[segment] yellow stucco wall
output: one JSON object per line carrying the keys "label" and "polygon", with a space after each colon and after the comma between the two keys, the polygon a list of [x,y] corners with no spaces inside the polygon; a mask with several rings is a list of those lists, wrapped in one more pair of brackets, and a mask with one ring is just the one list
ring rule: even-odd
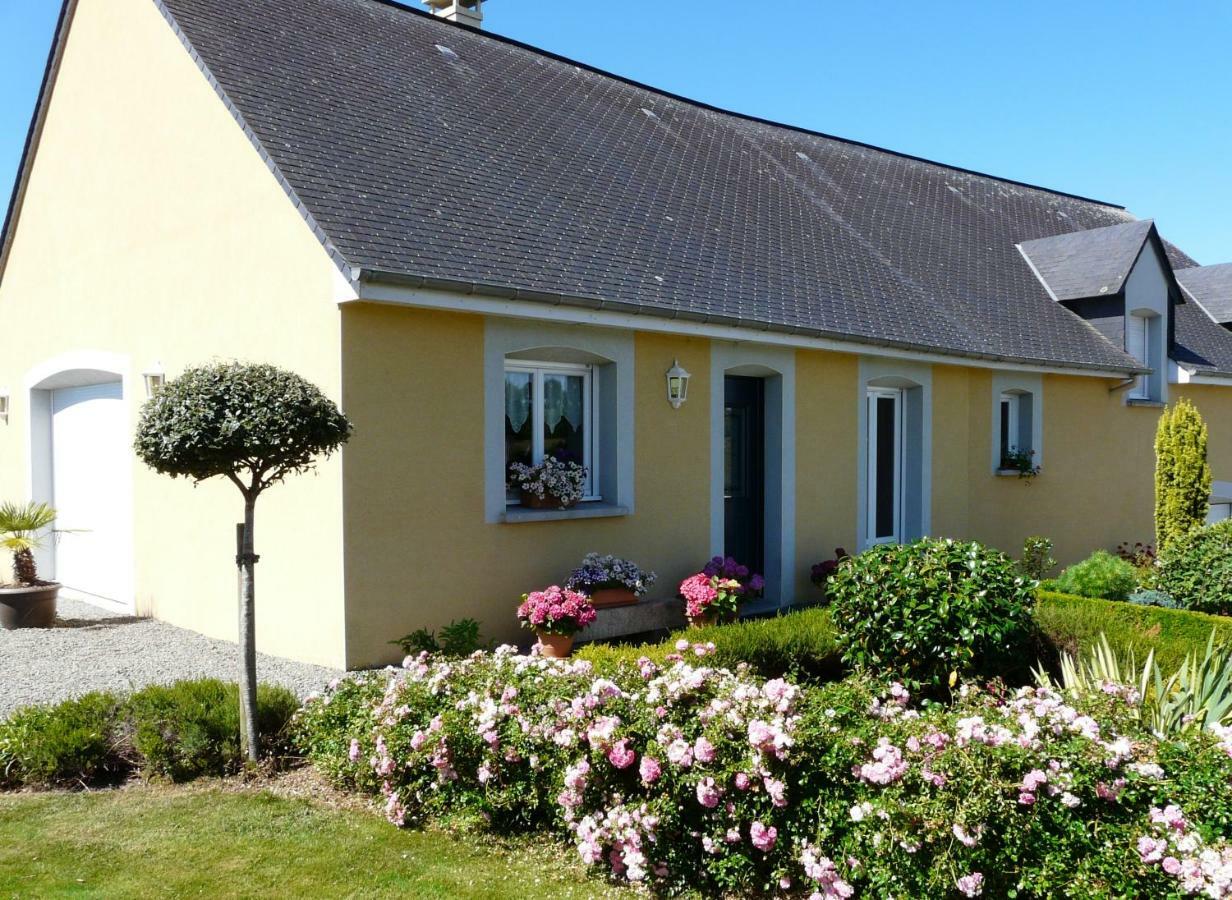
{"label": "yellow stucco wall", "polygon": [[[512,641],[519,637],[513,612],[521,592],[562,582],[587,552],[613,553],[634,559],[660,576],[650,596],[673,596],[676,584],[707,558],[709,535],[709,345],[703,341],[638,333],[635,342],[635,513],[625,517],[514,524],[484,523],[484,318],[356,303],[343,309],[344,404],[358,430],[345,455],[347,650],[350,666],[394,660],[398,652],[387,642],[420,626],[435,628],[466,616],[480,620],[486,637]],[[663,374],[676,359],[693,374],[688,403],[677,412],[665,401]]]}
{"label": "yellow stucco wall", "polygon": [[[301,373],[336,398],[340,395],[339,312],[331,300],[332,263],[150,0],[80,0],[0,293],[0,383],[14,390],[10,424],[0,427],[0,498],[25,498],[29,479],[29,399],[22,391],[27,372],[60,354],[94,350],[125,356],[130,426],[144,397],[140,372],[159,359],[169,375],[216,356],[276,363]],[[341,464],[335,459],[319,472],[271,490],[258,505],[258,647],[262,651],[335,665],[343,663]],[[197,488],[154,475],[133,461],[137,609],[210,635],[235,638],[234,522],[243,517],[239,493],[230,484],[210,483]]]}
{"label": "yellow stucco wall", "polygon": [[796,353],[797,440],[796,463],[797,530],[796,539],[796,574],[797,596],[816,599],[816,590],[809,581],[811,565],[833,557],[835,549],[857,551],[857,476],[858,454],[859,368],[857,356],[804,350]]}

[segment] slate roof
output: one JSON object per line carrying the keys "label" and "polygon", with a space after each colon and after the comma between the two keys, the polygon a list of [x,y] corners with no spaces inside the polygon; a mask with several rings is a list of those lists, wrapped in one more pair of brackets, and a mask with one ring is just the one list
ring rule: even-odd
{"label": "slate roof", "polygon": [[1151,230],[1152,221],[1140,220],[1052,236],[1024,242],[1020,248],[1059,301],[1067,301],[1116,294],[1121,290],[1133,267]]}
{"label": "slate roof", "polygon": [[1221,324],[1232,323],[1232,263],[1176,269],[1175,273],[1178,280],[1187,293],[1207,311],[1213,320]]}
{"label": "slate roof", "polygon": [[[1023,242],[1109,226],[1142,227],[1122,208],[699,105],[488,33],[458,26],[387,0],[154,0],[342,268],[369,280],[400,279],[495,295],[565,303],[975,357],[1100,370],[1133,371],[1139,364],[1050,296],[1016,247]],[[1179,306],[1177,335],[1195,333],[1192,357],[1232,374],[1232,338],[1203,315],[1182,329]]]}

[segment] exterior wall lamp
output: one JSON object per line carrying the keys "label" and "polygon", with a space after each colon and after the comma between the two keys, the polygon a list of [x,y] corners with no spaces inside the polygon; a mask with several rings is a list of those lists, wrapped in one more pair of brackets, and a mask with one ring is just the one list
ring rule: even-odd
{"label": "exterior wall lamp", "polygon": [[674,409],[679,409],[685,402],[687,398],[690,373],[680,366],[676,359],[672,368],[666,372],[668,399]]}
{"label": "exterior wall lamp", "polygon": [[166,382],[166,376],[161,362],[156,362],[147,368],[142,374],[147,397],[152,398],[155,394]]}
{"label": "exterior wall lamp", "polygon": [[10,391],[6,388],[0,388],[0,424],[8,424],[9,420],[10,406]]}

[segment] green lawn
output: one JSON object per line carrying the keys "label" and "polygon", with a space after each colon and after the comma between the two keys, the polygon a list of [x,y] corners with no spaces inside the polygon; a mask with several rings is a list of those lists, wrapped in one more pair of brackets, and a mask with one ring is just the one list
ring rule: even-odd
{"label": "green lawn", "polygon": [[627,894],[588,877],[577,858],[540,839],[505,842],[438,831],[403,831],[368,812],[334,810],[308,800],[290,799],[259,791],[237,792],[211,788],[139,787],[100,793],[0,795],[0,897],[332,897],[521,898],[525,897],[592,898]]}

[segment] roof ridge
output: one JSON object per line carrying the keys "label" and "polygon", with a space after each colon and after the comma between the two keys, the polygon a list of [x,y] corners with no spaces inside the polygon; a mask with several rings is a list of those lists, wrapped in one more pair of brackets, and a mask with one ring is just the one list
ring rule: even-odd
{"label": "roof ridge", "polygon": [[878,152],[967,175],[990,179],[998,182],[1119,210],[1128,210],[1123,205],[1016,179],[1009,178],[912,154],[849,138],[729,109],[669,91],[504,35],[461,23],[447,20],[428,12],[405,5],[401,0],[358,0],[388,7],[426,19],[447,27],[460,29],[470,34],[516,47],[553,60],[571,65],[662,97],[715,113],[751,122]]}

